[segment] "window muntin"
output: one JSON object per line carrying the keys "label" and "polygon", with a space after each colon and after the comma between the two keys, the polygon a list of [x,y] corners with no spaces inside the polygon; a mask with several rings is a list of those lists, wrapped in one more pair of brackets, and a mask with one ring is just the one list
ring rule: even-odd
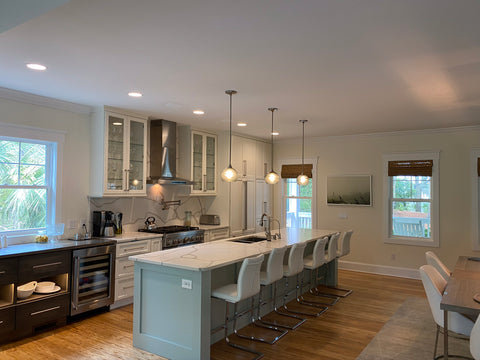
{"label": "window muntin", "polygon": [[285,183],[285,217],[286,215],[285,223],[287,228],[295,228],[312,229],[312,181],[310,178],[309,184],[305,186],[299,186],[297,183],[295,178],[286,178],[288,179],[283,179]]}
{"label": "window muntin", "polygon": [[50,219],[54,219],[54,201],[55,195],[52,186],[54,182],[53,160],[55,144],[51,143],[32,140],[0,137],[0,231],[5,232],[10,235],[32,234],[41,229],[45,229]]}

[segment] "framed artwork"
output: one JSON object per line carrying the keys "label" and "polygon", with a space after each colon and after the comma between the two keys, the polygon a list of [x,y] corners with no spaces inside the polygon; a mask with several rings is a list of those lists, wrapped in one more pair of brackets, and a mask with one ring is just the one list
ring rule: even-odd
{"label": "framed artwork", "polygon": [[339,175],[337,176],[327,176],[327,205],[338,205],[361,206],[372,206],[372,190],[371,183],[372,175]]}

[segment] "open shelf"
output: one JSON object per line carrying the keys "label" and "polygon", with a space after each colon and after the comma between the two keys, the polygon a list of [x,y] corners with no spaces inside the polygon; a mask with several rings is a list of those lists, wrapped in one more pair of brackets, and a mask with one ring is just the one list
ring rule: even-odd
{"label": "open shelf", "polygon": [[0,286],[0,308],[7,306],[14,304],[13,303],[14,284],[8,284],[6,285]]}

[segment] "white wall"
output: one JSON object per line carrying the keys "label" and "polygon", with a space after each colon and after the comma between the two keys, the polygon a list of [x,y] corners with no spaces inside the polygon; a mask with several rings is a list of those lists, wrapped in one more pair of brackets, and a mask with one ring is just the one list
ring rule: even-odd
{"label": "white wall", "polygon": [[[88,194],[90,173],[89,168],[89,125],[89,115],[85,113],[80,113],[63,110],[11,100],[0,98],[0,122],[46,129],[65,131],[65,139],[63,150],[62,177],[63,188],[60,194],[61,198],[61,208],[57,216],[57,221],[67,224],[70,219],[78,223],[83,219],[88,218]],[[70,235],[78,231],[75,229],[68,229],[66,225],[65,235]]]}
{"label": "white wall", "polygon": [[[473,234],[472,216],[471,165],[470,158],[472,149],[480,146],[480,127],[470,127],[461,129],[439,130],[370,135],[306,139],[305,148],[305,157],[318,157],[317,178],[315,179],[317,188],[317,223],[319,228],[330,228],[342,230],[354,229],[350,255],[343,260],[362,263],[416,269],[425,263],[425,252],[432,249],[452,269],[459,255],[472,255],[472,240]],[[383,206],[383,168],[382,155],[386,153],[400,152],[429,151],[440,150],[440,160],[439,164],[440,178],[440,248],[434,248],[389,244],[383,243],[382,225],[384,211]],[[340,174],[372,174],[373,207],[326,206],[326,176]],[[291,158],[298,158],[301,150],[301,141],[277,141],[274,149],[276,161]],[[347,219],[340,219],[340,214],[347,214]],[[279,203],[275,209],[278,213]]]}

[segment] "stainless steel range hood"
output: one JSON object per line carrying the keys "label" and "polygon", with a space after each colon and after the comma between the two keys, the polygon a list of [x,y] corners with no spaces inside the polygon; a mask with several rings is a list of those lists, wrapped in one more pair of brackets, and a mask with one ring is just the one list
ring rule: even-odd
{"label": "stainless steel range hood", "polygon": [[150,173],[147,179],[147,184],[176,185],[191,185],[195,183],[189,180],[176,177],[176,123],[174,122],[161,119],[150,121]]}

